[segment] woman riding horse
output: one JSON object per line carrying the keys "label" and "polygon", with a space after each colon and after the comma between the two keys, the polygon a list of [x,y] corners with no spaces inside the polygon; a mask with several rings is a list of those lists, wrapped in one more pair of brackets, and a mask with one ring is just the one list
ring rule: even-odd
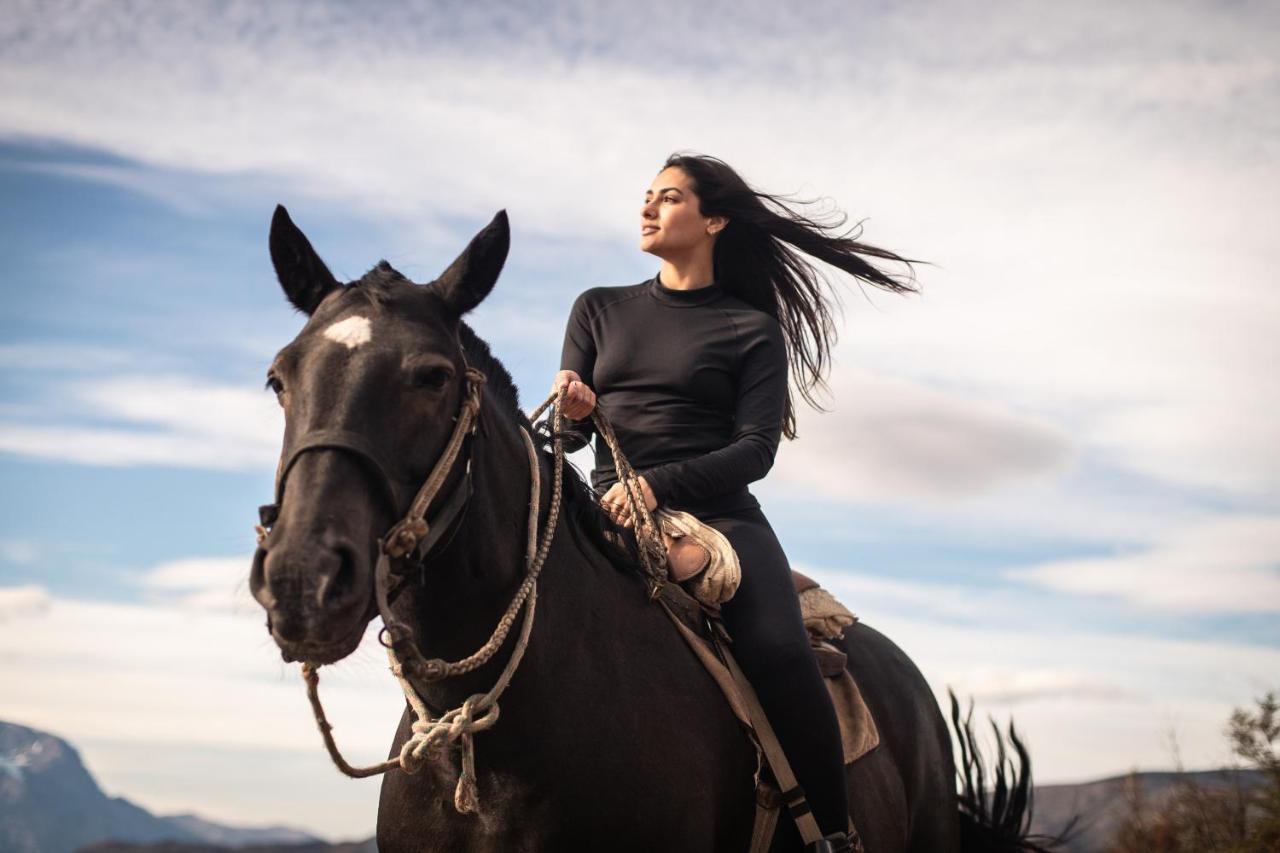
{"label": "woman riding horse", "polygon": [[[752,682],[825,836],[826,849],[848,849],[848,803],[838,720],[811,651],[786,555],[748,485],[764,477],[772,465],[781,434],[795,439],[795,417],[787,370],[790,362],[802,397],[816,407],[810,391],[823,382],[836,332],[819,277],[804,255],[821,260],[873,285],[897,292],[915,292],[865,261],[859,254],[910,263],[892,252],[859,243],[789,209],[779,198],[753,189],[728,165],[715,157],[677,154],[670,156],[643,196],[639,248],[663,260],[657,276],[632,286],[590,288],[577,298],[568,320],[561,361],[552,389],[566,389],[562,414],[576,421],[574,450],[590,438],[590,414],[599,400],[609,415],[620,446],[637,472],[647,507],[687,511],[726,536],[743,563],[740,586],[721,611],[740,664]],[[600,440],[591,482],[604,493],[600,502],[619,524],[633,525],[623,486],[617,481],[610,449]]]}

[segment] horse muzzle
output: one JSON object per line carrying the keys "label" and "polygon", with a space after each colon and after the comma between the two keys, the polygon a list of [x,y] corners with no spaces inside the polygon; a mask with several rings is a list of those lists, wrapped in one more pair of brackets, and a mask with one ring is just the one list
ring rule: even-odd
{"label": "horse muzzle", "polygon": [[373,593],[371,557],[344,539],[323,535],[315,539],[292,540],[271,535],[255,552],[250,578],[250,588],[254,597],[267,612],[267,625],[285,660],[324,664],[332,663],[355,651],[376,609]]}

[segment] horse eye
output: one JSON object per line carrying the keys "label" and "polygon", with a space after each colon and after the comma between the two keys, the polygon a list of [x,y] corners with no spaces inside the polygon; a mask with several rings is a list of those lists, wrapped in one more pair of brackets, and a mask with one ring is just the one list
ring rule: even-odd
{"label": "horse eye", "polygon": [[453,378],[453,371],[442,366],[414,372],[412,376],[412,384],[416,387],[432,390],[440,390]]}
{"label": "horse eye", "polygon": [[278,396],[283,393],[284,389],[283,383],[278,376],[273,374],[268,376],[265,387],[273,391]]}

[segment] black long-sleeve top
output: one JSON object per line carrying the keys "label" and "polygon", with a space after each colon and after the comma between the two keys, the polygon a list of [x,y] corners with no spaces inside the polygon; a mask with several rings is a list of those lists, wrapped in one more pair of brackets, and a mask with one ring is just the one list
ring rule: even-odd
{"label": "black long-sleeve top", "polygon": [[[784,338],[778,320],[728,293],[720,282],[690,290],[667,289],[658,276],[637,285],[591,288],[577,297],[568,320],[560,368],[576,371],[596,394],[632,467],[648,481],[660,506],[706,514],[760,506],[746,486],[764,477],[772,465],[782,430],[787,389],[787,361]],[[591,483],[602,492],[617,480],[608,446],[597,437]],[[577,439],[566,443],[571,450],[581,448],[595,430],[589,417],[573,426]]]}

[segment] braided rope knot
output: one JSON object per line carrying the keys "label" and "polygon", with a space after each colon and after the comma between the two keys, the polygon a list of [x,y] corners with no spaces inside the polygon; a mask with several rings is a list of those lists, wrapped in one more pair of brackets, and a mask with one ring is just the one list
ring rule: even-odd
{"label": "braided rope knot", "polygon": [[461,706],[449,711],[437,719],[416,719],[411,725],[413,733],[402,747],[401,756],[405,772],[410,773],[418,772],[424,760],[437,760],[447,746],[456,744],[460,741],[464,751],[470,746],[470,736],[493,727],[499,718],[500,711],[497,703],[484,704],[485,694],[475,694],[465,700]]}
{"label": "braided rope knot", "polygon": [[413,733],[402,747],[399,758],[400,767],[409,775],[419,771],[425,763],[438,761],[446,748],[456,744],[461,752],[461,765],[453,803],[459,813],[475,813],[478,809],[478,797],[474,761],[474,734],[495,726],[500,714],[499,705],[487,694],[474,694],[466,699],[459,707],[449,711],[437,719],[421,716],[411,724]]}

